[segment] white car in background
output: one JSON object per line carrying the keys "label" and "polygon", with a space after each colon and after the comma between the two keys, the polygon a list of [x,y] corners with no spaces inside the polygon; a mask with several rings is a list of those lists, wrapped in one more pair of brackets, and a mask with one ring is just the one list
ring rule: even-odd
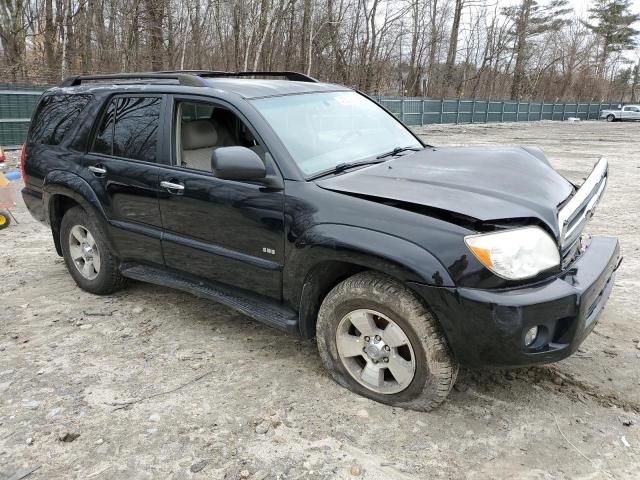
{"label": "white car in background", "polygon": [[627,105],[619,107],[618,109],[601,110],[600,117],[607,120],[607,122],[621,121],[632,120],[640,120],[640,105]]}

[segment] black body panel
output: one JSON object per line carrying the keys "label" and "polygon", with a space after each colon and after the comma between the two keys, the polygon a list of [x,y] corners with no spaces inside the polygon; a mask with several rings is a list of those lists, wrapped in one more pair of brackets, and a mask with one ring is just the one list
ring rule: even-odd
{"label": "black body panel", "polygon": [[[127,261],[131,260],[159,265],[163,265],[161,245],[162,226],[158,198],[159,165],[149,163],[89,154],[84,162],[83,178],[97,195],[112,228],[113,239],[120,259]],[[90,171],[88,167],[96,167],[106,169],[106,174],[96,174]]]}
{"label": "black body panel", "polygon": [[281,276],[283,257],[283,208],[284,196],[282,190],[271,190],[258,185],[215,178],[212,174],[168,167],[162,167],[161,179],[184,185],[184,191],[178,194],[163,190],[160,194],[159,200],[165,234],[162,242],[166,265],[209,280],[249,289],[279,300],[281,296]]}

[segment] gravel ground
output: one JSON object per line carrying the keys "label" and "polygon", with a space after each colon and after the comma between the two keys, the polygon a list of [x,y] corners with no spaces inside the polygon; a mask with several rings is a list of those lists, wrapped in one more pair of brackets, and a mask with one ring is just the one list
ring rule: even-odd
{"label": "gravel ground", "polygon": [[[420,413],[387,407],[359,397],[337,386],[322,369],[314,343],[282,334],[219,305],[168,289],[137,283],[111,297],[97,297],[78,290],[55,253],[49,231],[30,217],[20,199],[14,212],[18,221],[0,234],[0,479],[144,479],[148,478],[265,479],[356,479],[492,478],[559,479],[639,478],[640,474],[640,373],[639,278],[640,157],[637,141],[640,136],[640,124],[570,123],[422,127],[419,134],[435,145],[529,144],[543,146],[555,167],[574,181],[584,176],[600,154],[611,159],[611,180],[604,200],[589,227],[591,232],[619,236],[625,257],[611,299],[596,328],[574,357],[552,366],[511,371],[463,371],[448,401],[432,413]],[[14,168],[18,156],[12,154],[6,168]]]}

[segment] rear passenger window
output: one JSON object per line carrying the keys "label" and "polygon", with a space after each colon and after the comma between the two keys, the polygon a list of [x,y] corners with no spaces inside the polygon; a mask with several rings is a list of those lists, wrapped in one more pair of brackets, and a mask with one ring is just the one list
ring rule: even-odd
{"label": "rear passenger window", "polygon": [[159,125],[161,101],[161,97],[119,97],[111,101],[97,131],[92,151],[103,154],[151,162],[156,162],[157,146],[157,141]]}
{"label": "rear passenger window", "polygon": [[116,100],[111,100],[101,124],[96,134],[92,150],[94,152],[107,155],[112,155],[113,133],[114,122],[115,120]]}
{"label": "rear passenger window", "polygon": [[56,145],[60,144],[66,134],[76,119],[92,98],[90,95],[49,95],[42,98],[36,114],[33,120],[29,134],[29,143],[37,144]]}

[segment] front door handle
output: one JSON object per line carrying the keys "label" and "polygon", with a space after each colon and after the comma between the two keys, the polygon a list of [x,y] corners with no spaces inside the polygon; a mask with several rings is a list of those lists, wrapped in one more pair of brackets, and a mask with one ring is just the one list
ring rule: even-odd
{"label": "front door handle", "polygon": [[95,176],[100,177],[106,174],[107,172],[106,168],[100,164],[93,166],[89,166],[88,168]]}
{"label": "front door handle", "polygon": [[179,183],[177,183],[174,181],[160,181],[160,186],[166,189],[171,193],[178,193],[184,191],[185,188],[183,184]]}

